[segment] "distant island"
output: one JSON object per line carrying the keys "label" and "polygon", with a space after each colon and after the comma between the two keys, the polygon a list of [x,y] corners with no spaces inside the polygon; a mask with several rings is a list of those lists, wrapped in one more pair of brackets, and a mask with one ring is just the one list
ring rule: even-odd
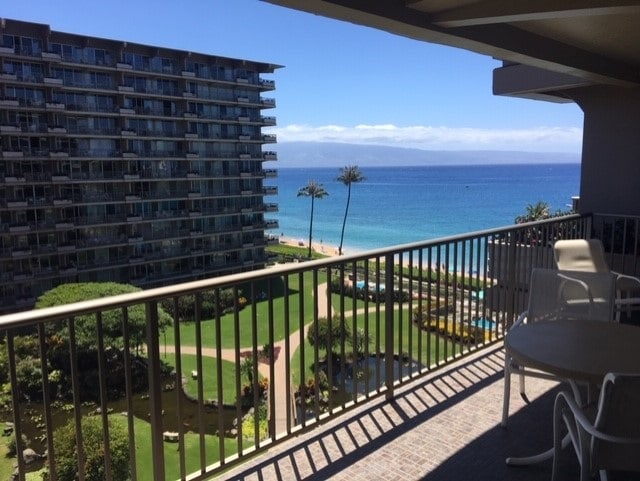
{"label": "distant island", "polygon": [[482,150],[478,151],[444,151],[357,144],[317,142],[282,142],[273,147],[278,153],[278,167],[339,167],[353,164],[363,167],[371,167],[397,165],[408,166],[431,165],[476,165],[491,164],[580,163],[581,157],[579,153],[562,153]]}

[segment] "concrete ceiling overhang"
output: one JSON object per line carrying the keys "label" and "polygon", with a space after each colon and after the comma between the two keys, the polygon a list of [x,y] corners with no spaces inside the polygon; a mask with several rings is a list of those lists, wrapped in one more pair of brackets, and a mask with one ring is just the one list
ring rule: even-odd
{"label": "concrete ceiling overhang", "polygon": [[[562,91],[580,86],[601,84],[634,87],[640,87],[640,0],[520,0],[514,1],[492,0],[263,0],[271,3],[379,29],[418,40],[461,48],[500,59],[505,62],[505,72],[494,72],[494,92],[498,94],[525,96],[536,98],[555,97],[560,100],[566,97]],[[531,70],[551,73],[545,80],[540,73],[537,86],[530,82]],[[523,69],[508,69],[518,64],[528,67],[523,76]]]}

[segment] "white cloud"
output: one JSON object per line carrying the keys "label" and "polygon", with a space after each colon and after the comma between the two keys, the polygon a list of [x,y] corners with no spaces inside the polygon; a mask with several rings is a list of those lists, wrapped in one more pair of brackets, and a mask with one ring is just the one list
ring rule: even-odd
{"label": "white cloud", "polygon": [[371,125],[362,124],[351,127],[335,125],[316,126],[293,124],[288,126],[269,129],[269,133],[277,134],[279,142],[309,141],[316,142],[334,142],[402,147],[429,150],[501,150],[579,152],[581,148],[582,130],[578,128],[544,127],[525,129],[452,128],[448,127],[416,126],[399,127],[391,124]]}

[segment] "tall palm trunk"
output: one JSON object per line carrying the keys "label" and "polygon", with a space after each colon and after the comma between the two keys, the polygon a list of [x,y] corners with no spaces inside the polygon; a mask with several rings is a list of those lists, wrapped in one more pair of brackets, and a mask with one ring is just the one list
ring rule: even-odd
{"label": "tall palm trunk", "polygon": [[345,229],[348,213],[350,203],[351,191],[351,185],[349,182],[348,187],[348,195],[347,200],[343,222],[341,232],[340,242],[338,251],[339,255],[342,255],[342,251],[343,241]]}
{"label": "tall palm trunk", "polygon": [[311,203],[310,224],[309,231],[308,252],[308,258],[311,258],[312,254],[311,255],[312,247],[311,245],[312,241],[313,218],[314,216],[314,203],[315,197],[311,195]]}

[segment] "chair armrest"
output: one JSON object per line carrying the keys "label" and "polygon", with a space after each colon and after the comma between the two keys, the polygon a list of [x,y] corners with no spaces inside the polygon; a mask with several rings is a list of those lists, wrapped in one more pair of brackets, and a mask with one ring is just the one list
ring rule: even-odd
{"label": "chair armrest", "polygon": [[640,278],[615,272],[614,273],[616,276],[616,288],[622,291],[627,291],[636,290],[640,295]]}
{"label": "chair armrest", "polygon": [[591,436],[607,442],[622,444],[640,444],[640,437],[633,438],[611,435],[598,430],[584,413],[583,409],[578,406],[572,394],[566,391],[560,391],[556,397],[554,408],[554,412],[557,410],[562,408],[562,404],[565,404],[571,411],[575,420],[580,426],[585,431]]}
{"label": "chair armrest", "polygon": [[515,328],[521,325],[526,323],[527,315],[528,315],[528,311],[523,311],[514,322],[510,328],[511,329]]}

